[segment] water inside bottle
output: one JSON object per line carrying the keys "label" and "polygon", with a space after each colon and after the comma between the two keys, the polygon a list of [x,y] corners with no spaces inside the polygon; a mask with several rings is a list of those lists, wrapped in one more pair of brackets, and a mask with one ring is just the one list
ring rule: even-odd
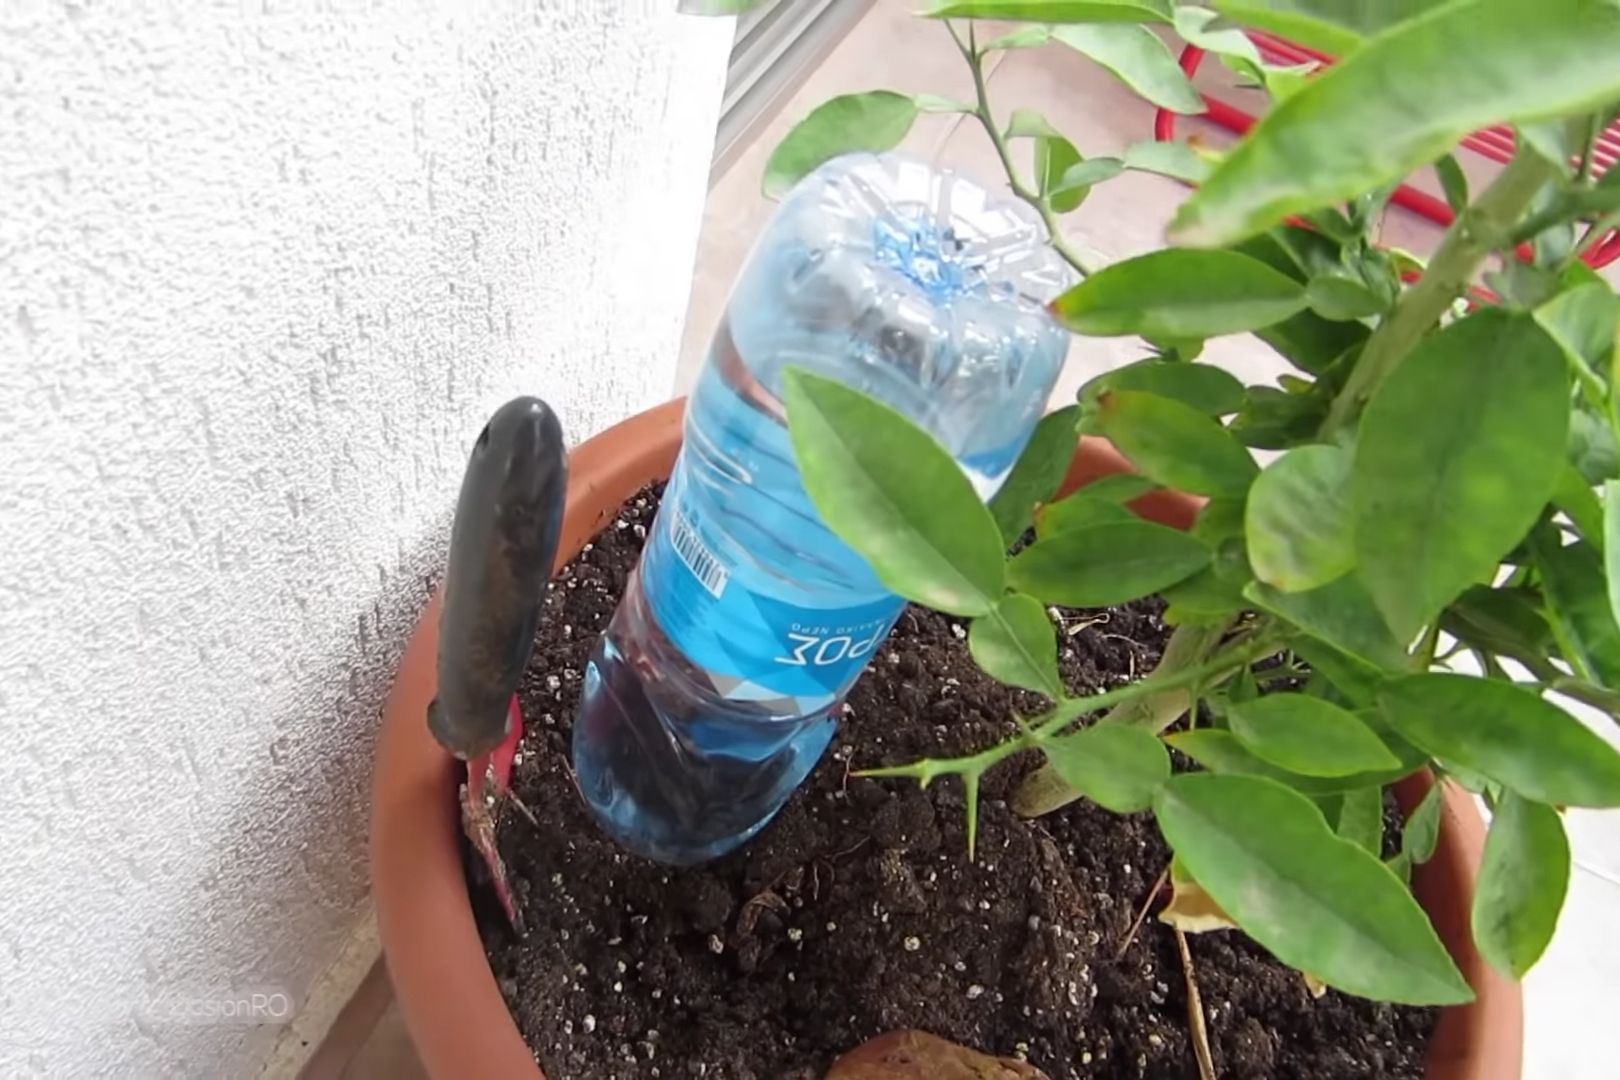
{"label": "water inside bottle", "polygon": [[1065,281],[1035,223],[973,186],[915,163],[863,156],[825,167],[781,208],[739,280],[690,403],[683,450],[625,598],[592,654],[572,743],[581,791],[605,828],[630,850],[676,865],[704,861],[735,848],[763,828],[818,761],[832,738],[843,695],[880,646],[905,603],[882,586],[865,561],[823,525],[800,481],[781,404],[783,373],[797,364],[882,398],[930,430],[988,498],[1020,453],[1061,365],[1067,341],[1039,307]]}

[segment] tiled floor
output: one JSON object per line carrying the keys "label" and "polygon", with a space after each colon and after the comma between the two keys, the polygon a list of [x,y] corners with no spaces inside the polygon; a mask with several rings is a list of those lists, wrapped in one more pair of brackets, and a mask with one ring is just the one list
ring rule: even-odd
{"label": "tiled floor", "polygon": [[[814,105],[834,94],[881,87],[969,98],[972,84],[943,29],[911,15],[915,0],[877,0],[875,7],[711,190],[705,213],[689,311],[674,392],[686,392],[695,377],[732,280],[773,207],[758,193],[763,164],[780,137]],[[1567,819],[1578,864],[1558,936],[1527,982],[1527,1080],[1600,1080],[1616,1075],[1607,1030],[1620,993],[1620,816],[1572,810]],[[1152,135],[1152,108],[1075,54],[1050,47],[1003,54],[989,74],[990,96],[1002,115],[1019,106],[1038,108],[1088,156],[1111,154]],[[1096,189],[1082,208],[1065,219],[1070,238],[1105,262],[1154,248],[1184,189],[1172,180],[1132,173]],[[902,147],[917,156],[961,170],[990,185],[999,181],[999,167],[981,129],[952,115],[922,117]],[[395,1009],[389,1008],[343,1075],[351,1080],[410,1080],[419,1075]],[[1142,345],[1126,339],[1075,341],[1054,398],[1065,399],[1088,377],[1143,355]],[[1237,338],[1213,342],[1205,356],[1251,383],[1270,381],[1286,367],[1261,344]],[[1384,222],[1383,241],[1419,252],[1433,246],[1437,234],[1430,225],[1397,211]],[[1620,741],[1611,723],[1605,733]]]}

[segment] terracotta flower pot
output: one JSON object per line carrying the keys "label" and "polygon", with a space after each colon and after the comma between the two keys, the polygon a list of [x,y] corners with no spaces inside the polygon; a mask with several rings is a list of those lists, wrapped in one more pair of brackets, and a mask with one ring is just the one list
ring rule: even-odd
{"label": "terracotta flower pot", "polygon": [[[435,743],[425,724],[425,710],[435,691],[439,601],[435,596],[411,637],[385,709],[376,755],[371,826],[372,888],[389,975],[415,1046],[430,1075],[440,1080],[544,1080],[508,1011],[485,958],[467,893],[458,842],[457,784],[460,766]],[[1483,846],[1484,824],[1470,796],[1447,787],[1436,855],[1415,873],[1415,893],[1478,996],[1473,1004],[1445,1009],[1431,1046],[1427,1075],[1433,1080],[1516,1080],[1522,1068],[1522,1002],[1520,988],[1488,968],[1471,943],[1468,905]],[[680,444],[683,403],[677,400],[638,415],[590,439],[574,451],[558,565],[566,564],[642,485],[668,477]],[[1067,478],[1066,490],[1129,466],[1105,441],[1086,439]],[[1132,507],[1150,519],[1185,528],[1197,513],[1199,502],[1180,494],[1154,493],[1136,501]],[[1424,773],[1402,782],[1395,791],[1403,807],[1412,808],[1432,783]]]}

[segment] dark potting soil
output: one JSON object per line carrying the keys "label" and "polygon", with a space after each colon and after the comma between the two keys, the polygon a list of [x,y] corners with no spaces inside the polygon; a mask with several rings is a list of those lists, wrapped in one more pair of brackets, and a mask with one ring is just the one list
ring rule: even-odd
{"label": "dark potting soil", "polygon": [[[540,826],[508,811],[498,839],[530,930],[517,940],[492,899],[481,865],[473,869],[475,905],[490,964],[521,1031],[552,1080],[707,1077],[728,1080],[819,1079],[837,1055],[892,1028],[918,1028],[994,1054],[1025,1058],[1052,1077],[1195,1077],[1182,967],[1172,931],[1150,915],[1124,951],[1117,952],[1170,856],[1149,815],[1115,816],[1083,800],[1034,822],[1020,819],[1005,804],[1013,787],[1037,762],[1022,754],[984,777],[976,862],[966,860],[963,793],[953,778],[920,790],[913,782],[853,778],[850,769],[978,750],[1013,733],[1012,714],[1038,712],[1040,698],[996,684],[973,665],[959,620],[911,608],[849,697],[842,730],[822,763],[773,824],[739,853],[701,868],[676,871],[626,854],[597,829],[576,791],[569,767],[569,733],[589,649],[617,605],[657,506],[657,491],[641,493],[554,583],[521,697],[527,728],[513,786]],[[1378,1004],[1330,992],[1315,1000],[1301,978],[1236,931],[1189,936],[1217,1070],[1228,1078],[1419,1077],[1435,1011]],[[1154,603],[1101,611],[1063,611],[1062,672],[1075,692],[1115,686],[1153,667],[1166,636]]]}

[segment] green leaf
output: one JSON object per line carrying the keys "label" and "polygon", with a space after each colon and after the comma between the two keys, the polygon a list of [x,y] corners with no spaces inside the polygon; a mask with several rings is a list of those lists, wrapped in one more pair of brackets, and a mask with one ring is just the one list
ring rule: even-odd
{"label": "green leaf", "polygon": [[1306,297],[1310,309],[1318,315],[1332,321],[1354,321],[1383,313],[1389,306],[1387,298],[1382,297],[1362,281],[1342,270],[1336,269],[1312,278],[1307,286]]}
{"label": "green leaf", "polygon": [[1160,485],[1139,473],[1121,472],[1098,478],[1084,485],[1078,492],[1088,498],[1118,503],[1129,503],[1151,492],[1159,489]]}
{"label": "green leaf", "polygon": [[1566,657],[1577,667],[1577,674],[1612,688],[1620,688],[1620,628],[1609,599],[1602,558],[1594,545],[1584,542],[1559,547],[1556,533],[1539,531],[1530,544],[1536,564],[1540,570],[1550,613],[1564,632],[1564,638],[1574,655]]}
{"label": "green leaf", "polygon": [[1620,450],[1613,430],[1605,420],[1577,406],[1570,416],[1566,453],[1587,484],[1595,485],[1620,476]]}
{"label": "green leaf", "polygon": [[1168,754],[1159,739],[1142,728],[1115,724],[1103,724],[1084,729],[1074,734],[1046,741],[1040,746],[1058,775],[1074,789],[1105,808],[1118,813],[1136,812],[1150,807],[1156,790],[1170,777],[1171,768]]}
{"label": "green leaf", "polygon": [[1321,676],[1350,704],[1358,708],[1372,703],[1384,676],[1381,670],[1362,659],[1314,637],[1305,636],[1291,640],[1290,649],[1309,665],[1315,674]]}
{"label": "green leaf", "polygon": [[1211,545],[1217,545],[1228,539],[1242,537],[1244,529],[1245,496],[1211,498],[1200,510],[1190,531],[1196,537]]}
{"label": "green leaf", "polygon": [[1220,18],[1216,12],[1203,8],[1191,6],[1178,6],[1173,19],[1176,33],[1190,44],[1206,51],[1238,60],[1240,69],[1252,75],[1258,80],[1263,61],[1252,39],[1239,28],[1223,24],[1212,30],[1208,28]]}
{"label": "green leaf", "polygon": [[1051,38],[1051,27],[1043,25],[1023,25],[1013,29],[982,46],[983,51],[1039,47],[1049,42]]}
{"label": "green leaf", "polygon": [[1620,806],[1620,754],[1571,715],[1527,690],[1503,681],[1449,674],[1433,673],[1404,677],[1385,686],[1378,696],[1386,720],[1409,741],[1438,758],[1478,772],[1527,798],[1562,805],[1605,807]]}
{"label": "green leaf", "polygon": [[1342,795],[1334,827],[1338,836],[1355,844],[1375,857],[1381,857],[1383,833],[1383,788],[1374,786],[1354,789]]}
{"label": "green leaf", "polygon": [[1346,495],[1352,461],[1350,453],[1336,446],[1312,445],[1293,448],[1268,466],[1253,483],[1247,503],[1245,529],[1250,560],[1257,578],[1285,592],[1300,592],[1324,585],[1347,573],[1356,562]]}
{"label": "green leaf", "polygon": [[1214,0],[1214,5],[1220,13],[1238,22],[1268,30],[1330,55],[1347,56],[1369,38],[1398,23],[1439,5],[1446,0]]}
{"label": "green leaf", "polygon": [[1207,569],[1160,591],[1167,605],[1165,621],[1174,624],[1191,621],[1206,621],[1224,617],[1236,613],[1245,607],[1242,584],[1225,579],[1211,569]]}
{"label": "green leaf", "polygon": [[1213,167],[1211,163],[1185,143],[1173,141],[1146,140],[1132,144],[1127,148],[1123,161],[1125,167],[1135,171],[1152,173],[1191,184],[1201,183],[1210,173]]}
{"label": "green leaf", "polygon": [[763,195],[774,200],[783,197],[792,187],[820,165],[843,154],[861,151],[881,152],[897,146],[908,133],[920,110],[912,97],[892,91],[882,90],[836,96],[820,105],[794,127],[776,147],[766,165],[763,183]]}
{"label": "green leaf", "polygon": [[1069,406],[1046,415],[1038,422],[1030,439],[1007,478],[990,502],[990,509],[1006,546],[1014,543],[1030,525],[1036,505],[1049,500],[1062,482],[1073,459],[1078,443],[1079,406]]}
{"label": "green leaf", "polygon": [[1402,833],[1402,853],[1406,855],[1412,864],[1425,864],[1433,855],[1438,842],[1443,799],[1441,784],[1437,781],[1432,784],[1424,797],[1406,818]]}
{"label": "green leaf", "polygon": [[792,443],[807,492],[827,525],[870,563],[884,586],[909,599],[952,614],[975,616],[987,613],[1003,594],[1004,546],[994,520],[955,461],[930,436],[893,409],[835,381],[793,367],[786,373],[785,394]]}
{"label": "green leaf", "polygon": [[1606,282],[1598,281],[1575,286],[1559,293],[1535,310],[1534,318],[1567,353],[1573,362],[1584,363],[1590,372],[1602,372],[1608,368],[1615,344],[1617,330],[1620,326],[1620,299]]}
{"label": "green leaf", "polygon": [[1063,685],[1057,670],[1057,647],[1054,627],[1043,605],[1032,597],[1021,593],[1012,593],[1003,597],[989,614],[973,619],[968,642],[971,654],[980,668],[1002,683],[1035,691],[1057,700],[1063,695]]}
{"label": "green leaf", "polygon": [[1591,485],[1574,464],[1566,460],[1560,467],[1552,499],[1554,507],[1566,514],[1583,538],[1596,545],[1605,544],[1604,509]]}
{"label": "green leaf", "polygon": [[1603,486],[1603,530],[1604,570],[1611,615],[1620,626],[1620,482],[1608,481]]}
{"label": "green leaf", "polygon": [[1043,539],[1064,532],[1106,524],[1133,523],[1141,519],[1120,503],[1092,497],[1084,489],[1056,503],[1043,506],[1036,516],[1036,528],[1038,536]]}
{"label": "green leaf", "polygon": [[1487,308],[1424,339],[1379,387],[1362,418],[1350,484],[1357,558],[1362,576],[1397,635],[1410,636],[1470,585],[1490,578],[1502,557],[1526,535],[1550,497],[1564,451],[1569,414],[1567,378],[1559,349],[1530,317]]}
{"label": "green leaf", "polygon": [[1225,775],[1234,774],[1266,777],[1314,798],[1338,795],[1363,787],[1391,783],[1421,768],[1421,760],[1392,769],[1350,774],[1343,777],[1312,777],[1288,771],[1263,760],[1248,750],[1232,732],[1214,728],[1200,728],[1167,736],[1165,740],[1170,746],[1192,758],[1211,771]]}
{"label": "green leaf", "polygon": [[1371,729],[1352,713],[1328,702],[1299,693],[1278,693],[1230,708],[1229,717],[1231,732],[1255,755],[1293,773],[1309,776],[1338,777],[1395,768],[1400,764]]}
{"label": "green leaf", "polygon": [[1121,174],[1124,170],[1124,162],[1112,157],[1095,157],[1080,161],[1066,169],[1054,184],[1050,193],[1055,205],[1060,197],[1066,199],[1074,192],[1082,201],[1091,187]]}
{"label": "green leaf", "polygon": [[1297,368],[1313,375],[1320,375],[1328,371],[1335,363],[1361,347],[1370,335],[1368,328],[1360,322],[1338,322],[1326,319],[1307,309],[1283,321],[1256,331],[1258,337]]}
{"label": "green leaf", "polygon": [[956,17],[1009,20],[1029,20],[1047,23],[1066,23],[1170,21],[1170,0],[936,0],[935,4],[923,13],[926,17],[947,18]]}
{"label": "green leaf", "polygon": [[1509,978],[1521,979],[1541,956],[1552,938],[1565,897],[1571,872],[1570,846],[1561,820],[1554,808],[1507,792],[1497,804],[1486,843],[1472,908],[1473,938],[1486,960]]}
{"label": "green leaf", "polygon": [[1259,470],[1253,459],[1229,431],[1208,416],[1180,402],[1140,391],[1109,391],[1098,401],[1098,431],[1112,441],[1143,473],[1166,486],[1202,495],[1239,497],[1245,493]]}
{"label": "green leaf", "polygon": [[1164,249],[1107,266],[1059,297],[1051,306],[1061,322],[1076,333],[1092,336],[1140,335],[1153,339],[1206,338],[1251,330],[1285,319],[1305,305],[1302,286],[1259,261],[1235,252]]}
{"label": "green leaf", "polygon": [[1054,127],[1040,111],[1030,108],[1017,108],[1011,115],[1005,134],[1008,139],[1025,137],[1030,138],[1064,138],[1061,132]]}
{"label": "green leaf", "polygon": [[1178,113],[1189,114],[1205,112],[1204,102],[1163,41],[1145,26],[1122,23],[1097,23],[1057,27],[1052,32],[1052,38],[1087,57],[1111,73],[1138,95],[1155,105]]}
{"label": "green leaf", "polygon": [[1081,155],[1068,139],[1061,137],[1044,137],[1036,140],[1034,165],[1039,191],[1057,213],[1069,213],[1081,205],[1089,191],[1089,186],[1064,186],[1064,179],[1070,170],[1081,164]]}
{"label": "green leaf", "polygon": [[1439,157],[1433,164],[1447,203],[1453,214],[1461,214],[1469,204],[1469,187],[1467,177],[1453,154],[1448,153]]}
{"label": "green leaf", "polygon": [[1417,1004],[1452,1004],[1470,1001],[1473,995],[1412,895],[1378,858],[1333,834],[1317,809],[1303,796],[1263,777],[1183,773],[1161,786],[1153,801],[1156,815],[1168,843],[1202,887],[1248,934],[1284,962],[1346,992],[1381,1000]]}
{"label": "green leaf", "polygon": [[1446,632],[1470,644],[1480,646],[1496,656],[1543,658],[1556,649],[1550,626],[1540,609],[1541,600],[1533,591],[1520,588],[1474,586],[1462,594],[1443,614],[1441,625]]}
{"label": "green leaf", "polygon": [[[1482,127],[1584,111],[1620,96],[1620,7],[1606,0],[1549,0],[1537,4],[1478,0],[1440,5],[1374,37],[1270,111],[1179,210],[1170,230],[1176,241],[1214,247],[1253,233],[1283,218],[1339,202],[1407,174],[1449,150],[1463,136]],[[1272,1],[1222,0],[1220,10],[1276,30]],[[1291,39],[1311,44],[1298,25],[1278,30]]]}
{"label": "green leaf", "polygon": [[1046,602],[1075,607],[1102,607],[1124,603],[1151,594],[1190,575],[1209,563],[1210,551],[1202,542],[1176,529],[1140,521],[1074,529],[1043,538],[1013,558],[1007,570],[1013,586]]}
{"label": "green leaf", "polygon": [[1146,359],[1106,372],[1092,379],[1082,387],[1079,396],[1082,401],[1093,400],[1106,390],[1126,390],[1141,391],[1176,400],[1206,414],[1218,416],[1237,412],[1243,405],[1245,392],[1242,384],[1228,372],[1208,364]]}
{"label": "green leaf", "polygon": [[1574,145],[1572,138],[1574,125],[1561,119],[1519,125],[1516,134],[1518,139],[1528,146],[1549,163],[1557,167],[1564,178],[1573,175],[1572,159],[1579,154],[1580,148]]}
{"label": "green leaf", "polygon": [[1395,671],[1406,667],[1405,646],[1393,636],[1357,572],[1352,572],[1318,588],[1302,592],[1286,593],[1258,581],[1245,589],[1245,595],[1258,606],[1285,619],[1306,632],[1382,670]]}

